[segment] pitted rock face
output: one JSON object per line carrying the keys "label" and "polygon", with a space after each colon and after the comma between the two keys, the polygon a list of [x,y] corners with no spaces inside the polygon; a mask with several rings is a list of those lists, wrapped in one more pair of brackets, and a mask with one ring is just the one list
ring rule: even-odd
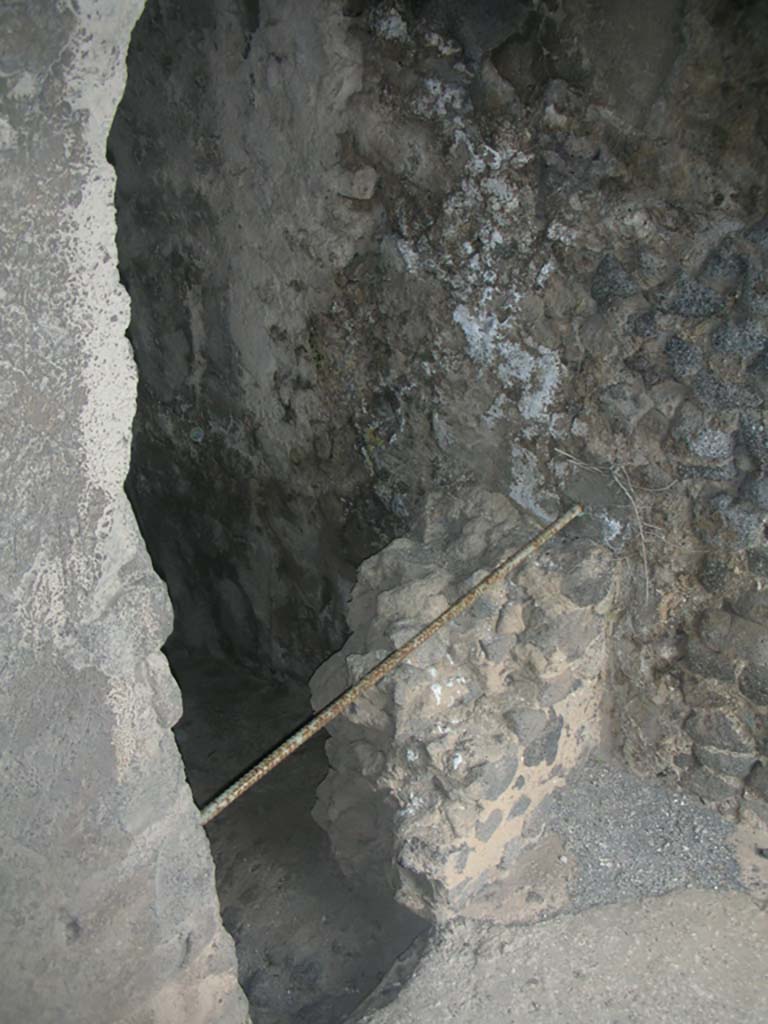
{"label": "pitted rock face", "polygon": [[[132,76],[111,141],[119,176],[121,264],[133,298],[132,336],[142,381],[129,491],[176,608],[173,647],[219,652],[301,682],[342,641],[344,608],[355,566],[395,537],[409,532],[427,493],[473,487],[506,494],[528,513],[545,518],[575,499],[588,505],[590,535],[622,560],[610,652],[613,749],[632,770],[676,782],[727,813],[768,814],[749,778],[768,758],[768,662],[758,637],[767,567],[768,383],[768,194],[764,172],[768,141],[760,87],[767,5],[653,0],[636,20],[625,2],[600,5],[558,0],[544,6],[392,0],[344,5],[262,0],[256,32],[225,5],[152,0],[135,38],[155,71]],[[751,748],[719,747],[732,733],[694,740],[700,710],[723,715],[751,733]],[[732,615],[733,628],[715,650],[699,627],[709,611]],[[597,600],[591,579],[570,584],[568,599],[581,608]]]}
{"label": "pitted rock face", "polygon": [[[605,661],[606,615],[611,605],[612,555],[607,549],[577,536],[558,538],[510,578],[443,629],[331,727],[328,751],[332,771],[321,787],[314,815],[328,832],[341,865],[352,878],[388,877],[407,906],[438,919],[469,907],[487,882],[522,857],[530,840],[525,831],[531,815],[598,739],[602,673]],[[445,609],[505,557],[539,531],[538,524],[501,495],[483,494],[464,500],[429,499],[421,528],[410,538],[397,540],[363,564],[347,613],[352,633],[344,648],[322,666],[311,682],[314,705],[323,706]]]}

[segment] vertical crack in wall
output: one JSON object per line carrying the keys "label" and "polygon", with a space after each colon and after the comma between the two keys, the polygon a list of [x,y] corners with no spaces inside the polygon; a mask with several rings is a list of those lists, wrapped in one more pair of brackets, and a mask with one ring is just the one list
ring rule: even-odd
{"label": "vertical crack in wall", "polygon": [[[312,311],[332,301],[337,271],[366,246],[376,213],[341,194],[361,181],[338,164],[338,138],[347,129],[347,98],[359,88],[360,46],[348,37],[348,21],[333,8],[308,19],[303,4],[261,5],[257,27],[254,11],[221,5],[151,2],[133,36],[126,93],[111,133],[110,152],[117,168],[120,268],[132,300],[131,338],[139,369],[139,397],[128,491],[156,568],[167,584],[174,608],[174,630],[165,649],[184,698],[184,714],[175,731],[195,797],[200,804],[301,722],[309,711],[308,677],[317,663],[343,640],[342,608],[358,562],[395,533],[403,515],[377,495],[357,440],[362,427],[351,408],[318,384],[318,353],[311,348]],[[328,768],[320,737],[209,829],[224,921],[237,943],[241,981],[255,1011],[330,1022],[351,1011],[425,925],[378,887],[351,886],[334,862],[327,839],[310,817],[314,794]]]}

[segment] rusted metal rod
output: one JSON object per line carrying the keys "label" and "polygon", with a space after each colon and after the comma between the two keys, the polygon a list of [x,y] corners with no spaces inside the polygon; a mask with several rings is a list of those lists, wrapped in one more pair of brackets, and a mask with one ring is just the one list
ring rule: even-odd
{"label": "rusted metal rod", "polygon": [[201,824],[207,825],[225,809],[336,718],[432,637],[445,625],[471,606],[482,595],[533,554],[583,512],[583,506],[575,505],[547,527],[525,546],[507,558],[495,569],[412,638],[379,663],[356,683],[345,691],[214,799],[200,810]]}

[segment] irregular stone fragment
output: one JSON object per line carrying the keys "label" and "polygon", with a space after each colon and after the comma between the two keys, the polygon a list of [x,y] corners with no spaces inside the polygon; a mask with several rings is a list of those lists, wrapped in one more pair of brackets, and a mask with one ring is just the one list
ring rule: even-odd
{"label": "irregular stone fragment", "polygon": [[672,285],[661,297],[661,308],[666,312],[675,314],[687,318],[698,318],[711,316],[721,310],[723,306],[723,299],[709,288],[701,284],[681,273]]}
{"label": "irregular stone fragment", "polygon": [[685,725],[686,731],[696,743],[706,746],[712,746],[723,750],[748,753],[754,750],[754,742],[748,722],[741,713],[720,709],[699,709],[691,713]]}
{"label": "irregular stone fragment", "polygon": [[739,678],[739,687],[744,696],[757,705],[768,706],[768,669],[748,664]]}
{"label": "irregular stone fragment", "polygon": [[755,761],[755,752],[741,754],[695,744],[693,749],[695,756],[701,764],[715,772],[738,778],[744,778],[750,771]]}
{"label": "irregular stone fragment", "polygon": [[[440,632],[381,685],[381,692],[360,699],[353,714],[331,725],[327,751],[332,770],[320,789],[314,815],[327,831],[342,868],[352,876],[381,857],[380,876],[389,877],[394,869],[402,902],[437,919],[458,911],[485,882],[512,842],[522,836],[528,818],[593,743],[598,731],[599,681],[604,655],[605,610],[611,581],[609,553],[590,542],[576,541],[575,551],[555,549],[517,573],[494,598],[490,594]],[[373,645],[377,636],[390,635],[395,643],[416,631],[431,610],[427,598],[437,565],[443,566],[439,587],[446,592],[464,592],[471,581],[537,530],[511,502],[490,494],[428,502],[426,516],[407,545],[397,541],[364,564],[349,606],[349,620],[357,625],[344,648],[317,672],[311,686],[319,704],[330,676],[357,677],[370,660],[352,653]],[[396,628],[406,614],[411,618],[410,630]],[[376,609],[373,616],[362,615],[361,608]]]}

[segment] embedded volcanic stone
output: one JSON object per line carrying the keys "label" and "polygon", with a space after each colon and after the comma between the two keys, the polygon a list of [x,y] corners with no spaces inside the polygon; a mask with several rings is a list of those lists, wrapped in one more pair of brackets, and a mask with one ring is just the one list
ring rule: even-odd
{"label": "embedded volcanic stone", "polygon": [[739,686],[743,694],[753,703],[764,706],[768,705],[768,669],[762,668],[752,665],[747,665],[739,680]]}
{"label": "embedded volcanic stone", "polygon": [[720,680],[724,682],[732,682],[735,674],[735,666],[731,656],[714,653],[699,640],[695,638],[689,638],[687,648],[687,666],[699,675]]}
{"label": "embedded volcanic stone", "polygon": [[553,764],[557,755],[559,739],[562,731],[563,723],[561,716],[555,714],[550,711],[545,729],[527,748],[524,755],[524,764],[530,767],[544,762],[549,765]]}
{"label": "embedded volcanic stone", "polygon": [[727,237],[706,259],[698,276],[699,282],[723,295],[731,295],[739,289],[749,268],[749,262],[745,256],[739,252],[736,240],[732,237]]}
{"label": "embedded volcanic stone", "polygon": [[638,292],[638,286],[618,259],[613,254],[605,254],[599,262],[592,279],[591,288],[591,295],[599,307],[604,307],[610,304],[615,300],[628,297]]}
{"label": "embedded volcanic stone", "polygon": [[729,575],[729,567],[726,563],[715,557],[708,556],[703,559],[701,567],[698,574],[698,580],[706,590],[713,594],[721,592],[725,588]]}
{"label": "embedded volcanic stone", "polygon": [[727,611],[720,609],[712,609],[703,614],[699,624],[699,629],[703,640],[711,649],[719,652],[725,650],[733,625],[733,618]]}
{"label": "embedded volcanic stone", "polygon": [[763,511],[768,511],[768,481],[765,477],[755,478],[753,477],[747,481],[744,487],[744,494],[746,498],[754,503],[757,507]]}
{"label": "embedded volcanic stone", "polygon": [[656,317],[654,311],[645,311],[641,313],[631,315],[627,320],[627,330],[632,334],[640,338],[646,339],[654,337],[657,332]]}
{"label": "embedded volcanic stone", "polygon": [[754,750],[754,740],[748,723],[744,719],[744,712],[740,710],[712,709],[699,709],[692,712],[684,728],[695,742],[707,746],[711,746],[724,750],[740,752],[750,752]]}
{"label": "embedded volcanic stone", "polygon": [[[352,878],[391,878],[403,903],[438,920],[466,908],[503,863],[507,869],[526,848],[525,827],[532,814],[597,740],[612,554],[597,544],[566,536],[556,541],[436,635],[329,729],[332,736],[327,748],[331,770],[320,789],[314,815],[327,832],[343,870]],[[428,498],[423,520],[411,537],[395,541],[361,566],[347,613],[351,634],[344,647],[318,670],[311,683],[313,703],[320,708],[391,650],[411,637],[506,556],[538,532],[538,525],[503,496],[483,492],[460,499]]]}
{"label": "embedded volcanic stone", "polygon": [[665,312],[672,313],[682,317],[691,318],[707,317],[719,312],[723,305],[723,300],[709,288],[680,274],[669,290],[662,296],[661,307]]}
{"label": "embedded volcanic stone", "polygon": [[701,352],[695,347],[678,336],[674,336],[665,343],[664,352],[669,362],[674,377],[678,379],[684,379],[697,373],[701,370],[703,363]]}

